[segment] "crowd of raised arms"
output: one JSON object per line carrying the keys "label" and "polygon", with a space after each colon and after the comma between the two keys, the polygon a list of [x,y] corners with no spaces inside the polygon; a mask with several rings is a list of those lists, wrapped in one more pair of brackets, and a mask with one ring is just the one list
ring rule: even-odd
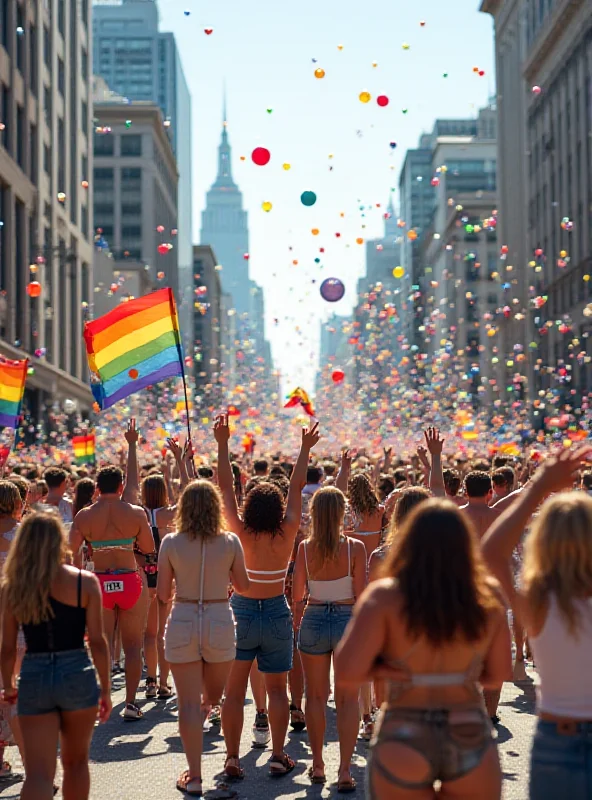
{"label": "crowd of raised arms", "polygon": [[[215,422],[210,453],[194,454],[191,443],[173,440],[148,463],[139,463],[135,419],[121,433],[128,445],[121,464],[82,470],[53,465],[42,472],[21,453],[9,455],[0,480],[1,651],[0,778],[11,775],[10,746],[19,747],[25,773],[21,799],[45,800],[54,796],[58,749],[64,770],[61,788],[65,800],[85,800],[90,793],[89,752],[96,719],[105,722],[111,714],[111,674],[124,669],[126,694],[122,723],[142,720],[141,695],[156,701],[176,696],[179,731],[188,765],[175,785],[189,796],[202,796],[203,722],[222,729],[226,751],[223,780],[213,789],[213,798],[240,797],[243,710],[249,682],[256,706],[252,746],[270,749],[269,776],[289,776],[297,764],[284,750],[289,727],[307,737],[312,757],[307,774],[312,785],[336,780],[339,793],[357,791],[350,764],[359,737],[368,741],[366,795],[373,800],[500,799],[503,783],[495,736],[502,683],[532,680],[524,661],[533,662],[538,674],[537,724],[532,746],[529,790],[531,800],[591,800],[592,791],[592,473],[586,467],[592,444],[551,451],[544,457],[495,455],[470,461],[450,458],[438,429],[428,427],[415,453],[357,451],[325,452],[319,422],[303,430],[298,459],[234,456],[229,418],[220,415]],[[340,761],[336,776],[327,774],[324,759],[326,708],[331,694],[336,706]]]}

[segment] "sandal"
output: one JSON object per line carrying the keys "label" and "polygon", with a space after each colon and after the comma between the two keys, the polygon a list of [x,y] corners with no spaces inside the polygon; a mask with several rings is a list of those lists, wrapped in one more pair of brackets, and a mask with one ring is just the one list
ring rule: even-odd
{"label": "sandal", "polygon": [[324,784],[326,781],[326,777],[324,773],[322,775],[316,774],[315,776],[315,771],[321,769],[310,766],[307,771],[307,774],[312,784]]}
{"label": "sandal", "polygon": [[245,770],[240,765],[240,761],[238,756],[227,756],[224,767],[224,772],[225,776],[234,780],[242,780],[245,776]]}
{"label": "sandal", "polygon": [[272,756],[269,762],[269,774],[273,777],[282,777],[293,771],[296,765],[295,761],[284,752],[280,758]]}
{"label": "sandal", "polygon": [[349,778],[338,780],[337,785],[337,793],[352,793],[356,791],[356,782],[353,777],[349,776]]}
{"label": "sandal", "polygon": [[[180,791],[190,796],[202,797],[202,779],[198,777],[191,777],[190,772],[187,770],[181,774],[176,783],[176,788]],[[192,784],[196,784],[193,787]]]}
{"label": "sandal", "polygon": [[292,728],[295,732],[300,732],[304,730],[306,726],[305,717],[304,712],[300,709],[295,706],[296,705],[290,704],[290,724]]}
{"label": "sandal", "polygon": [[159,699],[167,699],[172,697],[174,693],[172,689],[168,686],[161,686],[158,688],[157,697]]}
{"label": "sandal", "polygon": [[134,704],[128,703],[125,708],[122,717],[124,721],[135,721],[139,720],[143,718],[143,713],[139,707]]}
{"label": "sandal", "polygon": [[13,773],[11,764],[7,761],[2,761],[0,768],[0,779],[8,779],[13,777]]}

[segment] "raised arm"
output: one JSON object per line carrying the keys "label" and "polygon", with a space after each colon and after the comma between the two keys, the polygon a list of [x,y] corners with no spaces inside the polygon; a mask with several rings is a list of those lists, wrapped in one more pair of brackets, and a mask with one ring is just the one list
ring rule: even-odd
{"label": "raised arm", "polygon": [[303,428],[301,446],[300,452],[291,476],[286,508],[285,521],[289,526],[294,526],[294,535],[297,531],[301,521],[302,503],[302,490],[306,482],[306,474],[309,461],[310,450],[319,442],[320,435],[318,431],[319,423],[315,422],[308,430]]}
{"label": "raised arm", "polygon": [[340,468],[336,477],[335,486],[339,489],[347,496],[348,485],[351,471],[352,457],[350,449],[342,449]]}
{"label": "raised arm", "polygon": [[223,497],[226,520],[233,532],[239,533],[242,528],[242,521],[239,515],[236,497],[234,489],[234,483],[229,451],[230,430],[227,415],[221,415],[216,418],[214,429],[214,434],[218,447],[218,475],[219,487]]}
{"label": "raised arm", "polygon": [[444,441],[440,436],[439,429],[430,426],[424,433],[427,448],[431,457],[431,465],[429,487],[435,497],[446,497],[442,463],[442,452]]}
{"label": "raised arm", "polygon": [[124,491],[122,497],[123,501],[133,504],[138,504],[139,488],[139,476],[137,456],[137,445],[139,434],[136,428],[136,422],[135,418],[130,418],[127,429],[124,435],[128,445],[128,453]]}

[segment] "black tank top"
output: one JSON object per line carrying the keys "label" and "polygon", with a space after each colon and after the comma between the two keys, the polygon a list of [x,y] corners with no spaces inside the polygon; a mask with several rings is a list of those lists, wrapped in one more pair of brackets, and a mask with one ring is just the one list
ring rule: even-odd
{"label": "black tank top", "polygon": [[78,579],[77,606],[72,606],[61,602],[50,596],[49,601],[55,617],[38,624],[26,624],[22,626],[28,653],[46,653],[80,649],[84,647],[84,638],[86,627],[86,609],[81,606],[81,592],[82,572],[80,569]]}

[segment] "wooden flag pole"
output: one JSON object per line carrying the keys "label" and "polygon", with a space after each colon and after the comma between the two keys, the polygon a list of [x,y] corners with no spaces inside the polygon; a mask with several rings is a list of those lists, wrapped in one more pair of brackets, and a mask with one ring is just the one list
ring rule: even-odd
{"label": "wooden flag pole", "polygon": [[[176,305],[173,293],[171,289],[171,312],[177,323],[177,338],[176,345],[180,363],[184,394],[188,440],[192,445],[192,438],[190,421],[188,395],[183,352],[179,327]],[[192,451],[192,457],[193,477],[195,477],[195,469],[194,456]]]}

